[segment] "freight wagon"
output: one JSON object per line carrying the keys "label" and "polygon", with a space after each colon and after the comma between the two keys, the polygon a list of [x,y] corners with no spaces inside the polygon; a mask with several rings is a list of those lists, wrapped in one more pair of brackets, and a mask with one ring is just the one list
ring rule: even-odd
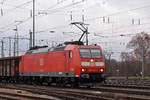
{"label": "freight wagon", "polygon": [[22,56],[18,56],[16,57],[8,57],[0,58],[0,80],[1,80],[5,79],[10,80],[19,76],[19,64],[21,57]]}

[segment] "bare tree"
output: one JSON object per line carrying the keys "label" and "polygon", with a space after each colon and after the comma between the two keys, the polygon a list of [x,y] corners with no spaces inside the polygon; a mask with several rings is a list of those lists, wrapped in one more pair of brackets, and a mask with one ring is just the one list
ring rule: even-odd
{"label": "bare tree", "polygon": [[[133,52],[137,60],[142,62],[142,66],[146,65],[147,63],[147,59],[149,58],[150,50],[150,35],[149,34],[145,32],[140,32],[142,33],[138,33],[136,36],[135,35],[129,43],[128,42],[127,48],[129,48],[133,49]],[[145,71],[143,70],[144,73],[146,71],[148,73],[147,69],[148,70],[149,69],[148,66],[145,66]]]}
{"label": "bare tree", "polygon": [[127,46],[128,48],[132,48],[137,59],[141,59],[142,57],[141,53],[142,49],[143,46],[144,48],[144,57],[147,57],[149,55],[150,51],[150,35],[148,33],[142,32],[140,33],[139,33],[135,36],[134,36],[130,42],[129,42]]}
{"label": "bare tree", "polygon": [[124,74],[122,75],[126,75],[127,79],[129,75],[133,75],[131,76],[139,74],[140,70],[139,72],[140,68],[139,65],[139,61],[137,61],[133,53],[131,52],[122,52],[121,55],[122,60],[121,63],[120,67],[121,66],[120,72]]}

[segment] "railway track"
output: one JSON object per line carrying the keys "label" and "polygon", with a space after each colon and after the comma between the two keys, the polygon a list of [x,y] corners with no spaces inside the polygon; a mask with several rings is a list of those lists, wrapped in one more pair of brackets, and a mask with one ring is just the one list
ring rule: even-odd
{"label": "railway track", "polygon": [[[146,90],[138,89],[121,88],[109,87],[99,87],[87,89],[87,88],[72,89],[70,88],[59,88],[46,86],[28,85],[10,84],[4,84],[6,85],[0,84],[0,87],[11,89],[22,90],[22,91],[26,91],[30,92],[34,94],[42,95],[55,97],[55,99],[57,98],[61,100],[94,100],[149,100],[150,96],[150,90],[144,91]],[[31,100],[35,100],[33,99],[31,98]],[[50,99],[46,98],[49,100],[52,100]],[[40,99],[43,100],[45,99]]]}
{"label": "railway track", "polygon": [[37,94],[50,96],[58,98],[62,100],[82,100],[80,99],[85,100],[115,100],[110,98],[99,96],[98,95],[100,93],[102,92],[97,93],[99,92],[96,93],[97,95],[94,95],[96,94],[90,91],[88,92],[84,92],[78,89],[74,90],[73,88],[73,90],[68,88],[56,88],[44,86],[40,86],[26,85],[20,85],[17,84],[13,85],[6,85],[2,87],[4,88],[13,89],[17,89],[30,92]]}
{"label": "railway track", "polygon": [[1,90],[0,95],[0,100],[54,100],[54,98],[53,97],[41,96],[34,94],[28,93],[24,93],[24,91],[18,90],[3,89],[1,87],[0,92]]}
{"label": "railway track", "polygon": [[106,87],[110,87],[123,88],[128,88],[137,89],[141,89],[150,90],[150,86],[144,86],[130,85],[118,85],[114,84],[116,85],[110,84],[104,84],[100,86]]}
{"label": "railway track", "polygon": [[107,85],[125,85],[125,86],[129,85],[132,86],[130,85],[135,86],[150,86],[150,79],[108,79],[105,81]]}
{"label": "railway track", "polygon": [[129,99],[134,100],[149,100],[150,96],[150,89],[148,90],[147,88],[146,90],[141,88],[136,89],[138,88],[128,88],[130,87],[126,88],[128,87],[123,88],[118,86],[119,87],[112,87],[108,86],[110,87],[103,86],[101,87],[92,88],[92,90],[97,91],[107,92],[114,93],[124,94],[127,96],[124,96],[124,100],[125,99],[129,100],[127,99],[131,100]]}

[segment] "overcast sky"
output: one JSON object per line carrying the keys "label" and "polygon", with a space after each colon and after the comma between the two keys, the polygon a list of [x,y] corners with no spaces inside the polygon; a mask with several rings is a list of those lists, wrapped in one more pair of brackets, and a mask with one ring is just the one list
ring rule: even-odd
{"label": "overcast sky", "polygon": [[[78,40],[81,34],[82,34],[80,30],[74,26],[69,25],[72,22],[83,22],[82,17],[84,14],[84,22],[88,24],[90,34],[89,39],[90,44],[96,43],[102,46],[104,50],[114,52],[113,57],[118,59],[121,51],[126,51],[125,47],[131,38],[133,36],[137,33],[144,31],[149,33],[150,15],[149,11],[150,7],[150,0],[35,0],[36,10],[36,45],[45,45],[47,44],[51,46],[53,41],[57,43],[61,43],[65,41]],[[14,37],[15,33],[14,29],[18,26],[18,33],[20,37],[29,37],[29,30],[32,30],[32,16],[31,12],[32,6],[32,0],[0,0],[0,37],[7,37],[9,36]],[[20,47],[20,51],[24,51],[28,46],[28,40],[20,40],[19,43]],[[8,39],[4,39],[5,44],[6,54],[8,51]],[[122,34],[126,36],[121,37]],[[134,25],[132,20],[134,19]],[[49,31],[55,31],[53,33]],[[72,20],[70,19],[72,15]],[[21,44],[24,43],[24,45]]]}

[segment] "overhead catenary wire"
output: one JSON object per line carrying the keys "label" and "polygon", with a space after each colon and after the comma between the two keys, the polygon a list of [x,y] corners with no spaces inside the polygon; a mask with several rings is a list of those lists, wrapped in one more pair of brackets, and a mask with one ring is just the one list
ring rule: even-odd
{"label": "overhead catenary wire", "polygon": [[[84,2],[81,0],[73,3],[71,3],[69,4],[58,8],[52,9],[47,9],[42,11],[47,13],[46,14],[45,16],[48,15],[56,13],[60,11],[61,10],[65,10],[63,9],[67,8],[80,4]],[[86,0],[83,1],[85,2]]]}
{"label": "overhead catenary wire", "polygon": [[[130,11],[132,11],[137,10],[145,8],[150,7],[150,5],[146,5],[148,6],[144,6],[131,9],[127,10],[114,13],[106,15],[105,16],[111,16],[123,13]],[[104,16],[103,17],[99,17],[91,19],[84,19],[85,21],[96,20],[94,19],[104,18]],[[108,21],[110,21],[110,18],[108,18]],[[48,13],[51,14],[53,13]]]}
{"label": "overhead catenary wire", "polygon": [[[31,3],[33,1],[31,0],[26,2],[25,2],[19,5],[15,6],[11,9],[7,9],[7,11],[5,11],[5,14],[7,14],[19,8],[21,8],[26,5]],[[3,4],[4,4],[4,3],[3,2]],[[2,13],[2,12],[1,11],[1,13]]]}
{"label": "overhead catenary wire", "polygon": [[104,17],[105,16],[105,17],[108,16],[110,17],[111,16],[117,15],[131,11],[140,10],[144,8],[149,8],[150,6],[150,5],[147,5],[143,6],[131,9],[121,11],[109,14],[104,15],[104,16],[97,17],[88,19],[86,19],[86,21],[90,21],[99,19]]}
{"label": "overhead catenary wire", "polygon": [[[12,28],[13,26],[20,25],[30,20],[31,18],[29,17],[20,22],[20,23],[16,23],[15,21],[14,23],[10,24],[8,28],[6,27],[7,29],[5,29],[5,27],[1,27],[4,28],[4,30],[1,31],[3,33],[13,29]],[[14,25],[12,26],[12,25]],[[15,23],[16,23],[16,24]]]}
{"label": "overhead catenary wire", "polygon": [[[143,6],[143,7],[135,8],[135,9],[126,10],[126,11],[136,10],[141,8],[149,7],[149,6]],[[75,4],[81,3],[82,1],[75,3]],[[74,5],[74,4],[68,5],[68,6],[71,6]],[[26,4],[30,2],[23,3]],[[20,7],[20,6],[17,6],[17,7]],[[67,6],[64,6],[64,7],[67,7]],[[50,8],[53,8],[53,7],[50,7]],[[58,8],[58,9],[61,9],[61,8]],[[113,15],[113,14],[110,14],[110,15]],[[109,16],[109,15],[106,15],[106,16]],[[65,1],[65,0],[64,0]],[[22,4],[23,5],[23,4]],[[63,7],[62,7],[63,8]],[[118,12],[119,13],[119,12]],[[121,12],[120,13],[121,13]],[[86,20],[86,19],[85,19]],[[89,20],[90,20],[90,19]]]}
{"label": "overhead catenary wire", "polygon": [[[132,10],[128,10],[126,11],[136,10],[142,8],[149,7],[149,5],[147,6],[145,6],[137,8],[131,9]],[[28,2],[22,4],[16,7],[17,8],[22,6],[23,5],[30,3],[32,1],[28,1]],[[67,1],[65,0],[61,2]],[[78,2],[74,4],[80,3]],[[54,8],[52,7],[51,7],[49,8]],[[108,15],[107,15],[105,16],[110,16]],[[82,2],[81,0],[80,2]],[[111,13],[110,15],[112,15]],[[62,8],[63,8],[63,7],[62,6]],[[61,9],[61,8],[60,7],[60,9]],[[118,11],[118,13],[119,13],[119,12]],[[120,13],[121,13],[121,12],[120,11]]]}
{"label": "overhead catenary wire", "polygon": [[[23,6],[32,2],[32,0],[29,1],[24,3],[23,3],[20,5],[19,5],[12,9],[12,10],[15,9],[16,9]],[[80,2],[76,2],[73,4],[68,5],[60,8],[59,9],[67,7],[81,3],[81,0]],[[10,28],[7,29],[1,32],[5,32],[12,29]],[[21,21],[23,22],[19,24],[21,24],[25,22],[31,18],[27,18],[27,20],[23,21]],[[62,3],[67,0],[63,0],[63,2],[62,0],[60,4],[59,2],[60,5]],[[47,9],[49,9],[55,7],[53,6],[52,6]],[[37,15],[39,14],[35,15],[36,17],[40,15]],[[6,25],[5,27],[7,27]],[[4,27],[3,26],[3,28],[4,28]],[[58,4],[57,4],[57,5],[58,5]]]}

